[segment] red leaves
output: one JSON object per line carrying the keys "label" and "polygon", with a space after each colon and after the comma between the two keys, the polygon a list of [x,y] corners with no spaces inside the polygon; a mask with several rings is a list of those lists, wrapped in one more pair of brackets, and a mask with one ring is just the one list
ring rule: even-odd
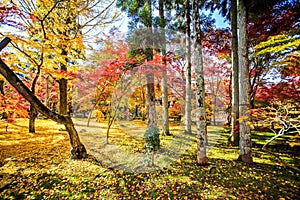
{"label": "red leaves", "polygon": [[297,81],[284,81],[277,83],[279,84],[274,84],[270,86],[266,86],[260,87],[257,91],[255,98],[255,99],[270,102],[279,101],[283,102],[294,101],[299,102],[300,100],[300,89],[299,84],[300,84],[299,80]]}
{"label": "red leaves", "polygon": [[249,24],[249,37],[256,41],[254,43],[258,43],[267,39],[267,37],[277,35],[282,32],[285,31],[289,31],[298,21],[299,17],[300,3],[296,3],[294,2],[293,6],[288,3],[284,3],[280,5],[275,6],[270,10],[265,12],[259,16],[259,18]]}
{"label": "red leaves", "polygon": [[0,24],[4,24],[10,26],[22,29],[24,28],[22,23],[19,22],[21,21],[17,19],[24,18],[29,18],[26,14],[20,11],[17,7],[13,6],[3,6],[1,7],[0,8]]}

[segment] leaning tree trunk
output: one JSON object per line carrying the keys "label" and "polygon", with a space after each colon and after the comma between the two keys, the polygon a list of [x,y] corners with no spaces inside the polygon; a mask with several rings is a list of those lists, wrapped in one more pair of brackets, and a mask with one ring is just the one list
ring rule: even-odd
{"label": "leaning tree trunk", "polygon": [[185,38],[186,60],[186,68],[185,66],[186,72],[186,86],[185,105],[185,132],[188,133],[192,133],[191,126],[192,121],[191,118],[191,109],[192,111],[191,102],[191,44],[190,39],[191,33],[190,26],[191,22],[190,15],[190,1],[186,1],[185,8],[185,16],[186,20],[185,29]]}
{"label": "leaning tree trunk", "polygon": [[45,106],[30,90],[16,75],[0,58],[0,72],[13,87],[40,113],[53,120],[59,123],[61,123],[65,125],[66,129],[68,132],[72,149],[71,150],[71,158],[78,159],[84,158],[87,157],[87,153],[85,148],[84,146],[80,141],[79,135],[78,134],[75,128],[72,120],[70,116],[66,116],[58,114],[52,111]]}
{"label": "leaning tree trunk", "polygon": [[238,35],[238,44],[239,66],[239,101],[240,135],[240,151],[239,160],[248,163],[253,163],[252,155],[251,132],[249,124],[250,122],[250,103],[249,94],[250,90],[249,79],[249,63],[248,56],[247,33],[247,10],[243,0],[237,0],[238,10],[238,26],[239,30]]}
{"label": "leaning tree trunk", "polygon": [[159,0],[159,10],[160,22],[161,34],[162,44],[161,49],[163,57],[163,63],[164,65],[162,71],[163,72],[162,77],[162,108],[163,112],[162,121],[163,121],[162,128],[162,135],[170,135],[169,126],[169,122],[168,103],[168,90],[167,79],[166,74],[167,76],[167,71],[166,66],[167,68],[166,62],[166,58],[165,60],[166,54],[166,46],[165,27],[164,8],[164,2],[163,0]]}
{"label": "leaning tree trunk", "polygon": [[236,146],[238,146],[239,142],[239,130],[238,126],[239,126],[238,120],[239,116],[239,90],[238,69],[239,71],[238,62],[238,49],[237,28],[237,0],[231,0],[231,20],[232,40],[231,38],[232,44],[231,56],[232,62],[232,101],[231,122],[231,128],[230,141]]}
{"label": "leaning tree trunk", "polygon": [[206,154],[206,147],[207,129],[206,124],[205,93],[204,81],[203,60],[202,50],[201,33],[201,22],[199,14],[199,0],[193,0],[193,12],[195,37],[194,40],[194,50],[195,52],[194,57],[195,61],[196,83],[196,104],[197,108],[196,113],[197,137],[197,163],[200,165],[204,165],[208,164],[208,160]]}

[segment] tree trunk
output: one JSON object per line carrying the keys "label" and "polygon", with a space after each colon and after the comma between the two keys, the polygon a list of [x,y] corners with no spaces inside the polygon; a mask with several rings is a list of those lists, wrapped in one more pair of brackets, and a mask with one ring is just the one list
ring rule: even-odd
{"label": "tree trunk", "polygon": [[[62,115],[67,115],[68,113],[68,98],[67,83],[67,79],[63,78],[62,77],[59,81],[59,114]],[[66,73],[67,71],[67,66],[65,64],[61,63],[60,62],[60,67],[61,73]],[[67,52],[64,50],[62,50],[62,55],[67,55]]]}
{"label": "tree trunk", "polygon": [[85,148],[84,146],[80,141],[79,135],[78,134],[75,128],[72,120],[70,116],[64,116],[56,113],[52,111],[43,104],[29,89],[15,74],[0,58],[0,72],[13,87],[32,105],[38,112],[59,123],[61,123],[65,125],[66,129],[68,132],[72,149],[71,150],[71,158],[78,159],[84,158],[87,157],[87,153]]}
{"label": "tree trunk", "polygon": [[239,82],[238,77],[239,71],[238,73],[239,68],[238,63],[238,49],[237,28],[237,0],[231,0],[231,20],[232,40],[231,38],[232,44],[231,56],[232,62],[232,101],[231,122],[231,134],[230,140],[233,145],[238,146],[239,142],[239,130],[238,126],[239,126],[238,120],[239,116]]}
{"label": "tree trunk", "polygon": [[[146,74],[146,80],[147,84],[146,88],[147,90],[146,94],[147,114],[147,125],[148,127],[153,126],[157,126],[156,117],[155,95],[155,88],[154,75],[151,71],[151,69]],[[150,30],[148,30],[151,35],[152,33],[152,2],[151,0],[147,0],[146,4],[147,3],[149,7],[149,12],[146,20],[145,26]],[[147,47],[145,52],[147,61],[153,60],[153,52],[152,47]],[[147,67],[152,68],[153,67],[149,66]]]}
{"label": "tree trunk", "polygon": [[249,90],[250,92],[249,77],[249,63],[248,56],[247,33],[247,10],[243,0],[237,0],[238,12],[238,26],[239,30],[238,35],[238,44],[239,66],[239,115],[240,121],[239,125],[240,129],[240,151],[239,160],[248,163],[253,163],[252,156],[251,132],[249,125],[250,121],[250,112],[249,114],[250,107]]}
{"label": "tree trunk", "polygon": [[192,121],[191,120],[191,109],[192,111],[191,104],[191,45],[190,38],[191,34],[190,25],[191,21],[190,16],[190,1],[186,1],[185,6],[185,16],[186,20],[185,29],[185,37],[186,42],[185,46],[186,50],[186,65],[185,70],[186,68],[186,86],[185,105],[185,132],[188,133],[192,133],[191,126]]}
{"label": "tree trunk", "polygon": [[204,165],[208,164],[208,160],[206,154],[206,143],[207,133],[206,120],[205,91],[204,82],[203,59],[202,51],[201,30],[201,22],[199,14],[199,4],[198,0],[193,0],[193,13],[195,37],[194,40],[194,47],[195,55],[194,57],[195,61],[196,83],[196,104],[197,108],[196,113],[197,138],[197,163],[200,165]]}
{"label": "tree trunk", "polygon": [[0,92],[3,96],[4,94],[4,80],[0,80]]}
{"label": "tree trunk", "polygon": [[29,132],[31,133],[35,133],[35,121],[38,115],[38,113],[36,109],[35,110],[34,106],[30,105],[30,109],[29,124]]}
{"label": "tree trunk", "polygon": [[163,112],[162,121],[163,121],[162,128],[162,135],[170,135],[169,126],[169,122],[168,103],[168,90],[167,81],[166,74],[167,76],[167,71],[166,66],[167,68],[166,62],[166,58],[165,60],[166,54],[166,46],[165,27],[164,8],[164,2],[163,0],[159,0],[159,12],[160,20],[161,35],[162,41],[161,52],[162,50],[164,68],[162,70],[163,75],[162,76],[162,108]]}
{"label": "tree trunk", "polygon": [[147,92],[146,96],[147,114],[147,123],[148,127],[153,126],[157,126],[156,118],[156,114],[155,97],[155,92],[154,77],[153,73],[148,73],[146,74],[147,86],[146,85]]}
{"label": "tree trunk", "polygon": [[[29,132],[31,133],[35,133],[35,121],[38,115],[38,113],[36,109],[35,109],[33,105],[30,104],[30,110],[29,127]],[[37,73],[34,78],[32,83],[31,90],[34,95],[35,95],[35,87],[36,85],[41,72],[41,66],[38,66]]]}
{"label": "tree trunk", "polygon": [[64,78],[63,78],[59,80],[59,114],[63,115],[67,115],[68,111],[67,103],[68,105],[67,98],[67,80]]}

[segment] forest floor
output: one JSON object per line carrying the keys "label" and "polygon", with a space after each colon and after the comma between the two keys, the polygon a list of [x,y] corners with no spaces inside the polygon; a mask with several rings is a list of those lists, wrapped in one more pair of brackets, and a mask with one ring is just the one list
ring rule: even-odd
{"label": "forest floor", "polygon": [[109,144],[106,144],[106,135],[105,124],[91,123],[90,127],[86,127],[85,121],[75,120],[79,134],[89,153],[89,158],[81,160],[70,160],[70,147],[68,135],[64,130],[63,126],[49,120],[36,120],[36,134],[27,133],[28,120],[18,118],[16,122],[8,124],[0,121],[0,199],[245,199],[300,199],[299,191],[300,183],[299,173],[292,168],[299,167],[300,148],[296,146],[291,147],[282,139],[277,140],[268,147],[269,152],[261,150],[262,144],[272,137],[271,133],[253,132],[253,153],[254,165],[249,165],[236,161],[239,152],[238,147],[227,146],[228,133],[221,127],[208,126],[208,133],[209,144],[207,153],[210,164],[206,166],[197,166],[196,161],[196,143],[195,136],[182,134],[181,127],[175,123],[170,126],[172,136],[161,136],[161,149],[154,154],[155,167],[148,167],[149,156],[144,147],[143,135],[146,127],[141,121],[119,122],[111,129],[109,136]]}

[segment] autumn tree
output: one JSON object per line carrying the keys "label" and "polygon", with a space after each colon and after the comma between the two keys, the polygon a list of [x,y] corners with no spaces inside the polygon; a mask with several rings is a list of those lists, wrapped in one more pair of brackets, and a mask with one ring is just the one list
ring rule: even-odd
{"label": "autumn tree", "polygon": [[[145,46],[141,48],[146,60],[150,62],[153,58],[153,52],[152,48],[153,44],[149,37],[152,35],[153,22],[152,9],[153,9],[152,4],[152,0],[145,0],[141,1],[131,0],[126,1],[118,1],[117,6],[121,7],[122,10],[127,12],[129,17],[133,20],[131,24],[132,29],[140,33],[136,34],[144,34],[144,38],[143,38]],[[155,99],[155,92],[154,75],[151,71],[151,66],[147,66],[150,69],[145,73],[147,85],[146,83],[147,92],[146,96],[147,108],[147,123],[148,127],[153,126],[157,126],[156,118]],[[142,30],[138,30],[134,27],[139,23],[140,23],[146,27]],[[140,49],[133,49],[132,48],[133,52],[138,52]]]}
{"label": "autumn tree", "polygon": [[[84,33],[79,31],[80,28],[89,27],[95,28],[100,25],[111,22],[117,15],[109,10],[112,3],[106,5],[100,1],[96,1],[91,5],[89,5],[90,1],[78,1],[74,2],[60,1],[47,1],[38,1],[33,3],[32,1],[10,1],[17,7],[27,6],[29,12],[25,12],[26,16],[19,10],[18,15],[13,17],[19,18],[22,23],[16,23],[15,27],[23,31],[28,30],[28,35],[20,36],[17,31],[9,36],[12,38],[14,47],[25,54],[25,59],[19,59],[16,54],[9,54],[6,60],[11,60],[10,63],[17,61],[24,63],[18,67],[24,69],[34,66],[33,62],[34,58],[40,66],[44,73],[47,73],[57,80],[63,79],[67,80],[76,68],[72,68],[62,72],[57,70],[62,65],[70,67],[77,64],[74,60],[80,58],[83,48],[82,38]],[[62,115],[55,115],[37,102],[37,98],[31,93],[29,94],[24,88],[18,89],[18,91],[27,96],[34,108],[40,111],[48,117],[61,123],[65,124],[66,128],[70,135],[70,141],[73,148],[71,152],[73,158],[80,158],[85,157],[86,151],[84,147],[81,143],[72,122],[71,118],[65,117],[61,118]],[[78,15],[82,16],[80,23],[76,22],[69,18],[65,9],[72,8],[73,16],[76,21]],[[32,66],[26,63],[28,59]],[[14,80],[7,80],[14,84]],[[5,76],[6,80],[11,76]],[[66,107],[66,100],[63,105]],[[4,73],[8,73],[6,69]],[[32,37],[27,37],[31,34]],[[16,66],[11,65],[16,68]]]}
{"label": "autumn tree", "polygon": [[38,112],[44,115],[57,122],[64,124],[67,131],[68,131],[71,145],[72,149],[71,150],[71,158],[78,159],[84,158],[88,155],[84,146],[80,141],[80,139],[70,116],[66,116],[60,115],[52,111],[43,104],[32,92],[16,75],[1,59],[0,61],[0,72],[13,87],[32,105],[38,110]]}

